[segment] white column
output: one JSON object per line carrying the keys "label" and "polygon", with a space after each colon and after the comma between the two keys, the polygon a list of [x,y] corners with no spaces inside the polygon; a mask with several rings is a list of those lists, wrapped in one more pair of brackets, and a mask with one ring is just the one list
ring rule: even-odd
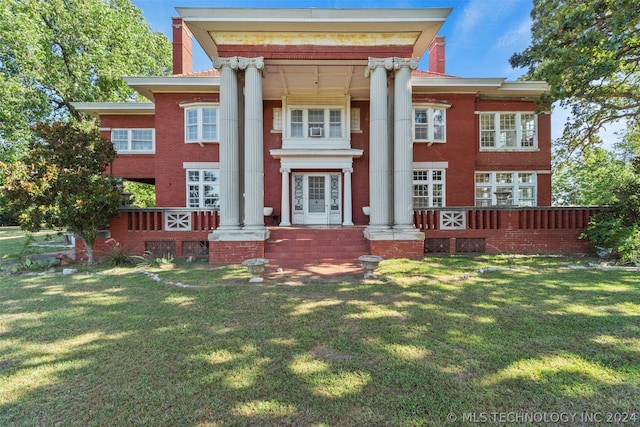
{"label": "white column", "polygon": [[229,58],[213,58],[213,66],[220,70],[220,147],[220,177],[221,181],[220,220],[219,230],[236,230],[240,228],[240,220],[239,155],[238,114],[238,85],[236,72],[237,66],[237,57]]}
{"label": "white column", "polygon": [[347,169],[343,169],[344,184],[343,207],[343,226],[349,226],[354,225],[352,218],[352,175],[353,169],[349,168]]}
{"label": "white column", "polygon": [[290,169],[282,168],[281,167],[280,171],[282,175],[281,190],[281,209],[280,218],[281,216],[280,226],[291,226],[290,217],[290,203],[291,199],[290,190]]}
{"label": "white column", "polygon": [[244,188],[244,229],[265,229],[263,212],[264,202],[264,173],[263,150],[263,108],[262,85],[262,71],[264,67],[264,61],[262,57],[256,58],[246,58],[238,57],[239,69],[245,69],[244,138]]}
{"label": "white column", "polygon": [[393,58],[378,59],[369,57],[368,67],[366,71],[370,77],[370,147],[369,152],[370,160],[369,171],[370,221],[368,229],[372,231],[389,229],[389,209],[390,197],[388,177],[389,171],[388,144],[387,77],[387,70],[391,70],[393,66]]}
{"label": "white column", "polygon": [[416,58],[405,59],[401,58],[394,58],[395,77],[394,84],[394,167],[393,171],[394,195],[394,223],[393,228],[399,230],[408,230],[414,228],[413,222],[412,195],[413,176],[412,165],[413,161],[412,108],[411,70],[417,68],[418,62]]}

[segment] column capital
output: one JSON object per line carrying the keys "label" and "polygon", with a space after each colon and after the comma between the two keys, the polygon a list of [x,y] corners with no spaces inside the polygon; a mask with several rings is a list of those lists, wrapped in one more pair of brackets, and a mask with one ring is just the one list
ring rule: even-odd
{"label": "column capital", "polygon": [[238,56],[232,57],[226,57],[224,58],[220,57],[216,57],[212,58],[213,66],[216,69],[226,68],[230,68],[233,70],[237,70],[239,67],[238,60]]}
{"label": "column capital", "polygon": [[280,168],[280,173],[291,173],[291,169],[289,168]]}
{"label": "column capital", "polygon": [[388,71],[392,70],[394,67],[394,57],[383,58],[379,58],[369,57],[367,66],[365,69],[365,77],[369,77],[372,71],[378,68],[383,68]]}
{"label": "column capital", "polygon": [[406,58],[394,57],[393,60],[393,66],[395,70],[402,68],[407,67],[412,70],[413,70],[417,69],[419,61],[419,58]]}
{"label": "column capital", "polygon": [[342,171],[344,173],[353,173],[353,168],[343,168]]}
{"label": "column capital", "polygon": [[264,57],[247,58],[245,57],[236,57],[238,62],[238,68],[242,70],[251,67],[255,68],[259,70],[264,70],[265,63],[264,62]]}

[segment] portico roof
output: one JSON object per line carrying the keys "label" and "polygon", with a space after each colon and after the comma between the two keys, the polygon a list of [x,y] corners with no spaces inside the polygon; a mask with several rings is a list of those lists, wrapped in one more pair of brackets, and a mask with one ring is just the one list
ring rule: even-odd
{"label": "portico roof", "polygon": [[318,9],[314,8],[302,9],[262,8],[255,9],[233,8],[176,8],[177,12],[209,57],[224,56],[232,47],[237,50],[238,46],[260,46],[266,50],[276,48],[283,52],[288,50],[283,47],[314,46],[324,49],[337,48],[332,50],[335,59],[339,59],[347,46],[365,54],[386,48],[409,48],[407,56],[418,57],[422,56],[451,11],[451,8],[379,9]]}

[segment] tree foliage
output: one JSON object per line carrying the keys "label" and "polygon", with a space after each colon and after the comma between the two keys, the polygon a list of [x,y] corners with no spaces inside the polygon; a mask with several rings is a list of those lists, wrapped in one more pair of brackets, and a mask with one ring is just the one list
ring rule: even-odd
{"label": "tree foliage", "polygon": [[511,66],[528,68],[527,78],[547,81],[550,85],[550,93],[543,97],[542,101],[546,106],[557,101],[572,112],[572,119],[567,122],[562,140],[569,149],[597,141],[597,133],[610,124],[621,121],[627,122],[631,128],[640,122],[640,9],[636,0],[534,0],[534,7],[531,14],[533,20],[531,45],[522,52],[514,54],[510,59]]}
{"label": "tree foliage", "polygon": [[90,102],[123,101],[136,96],[120,76],[127,75],[165,75],[170,72],[171,42],[161,33],[152,31],[137,8],[128,0],[0,0],[0,98],[4,101],[0,112],[0,143],[4,148],[1,159],[7,159],[28,138],[30,126],[39,121],[79,118],[80,114],[73,109],[71,102]]}
{"label": "tree foliage", "polygon": [[18,213],[21,227],[29,231],[38,231],[43,227],[70,230],[85,242],[90,262],[93,261],[93,247],[98,231],[107,227],[109,218],[118,215],[118,207],[123,200],[116,181],[102,175],[107,165],[115,159],[116,153],[111,142],[101,137],[98,128],[79,122],[36,123],[33,130],[35,137],[28,145],[25,156],[20,162],[0,163],[4,181],[0,194],[8,200],[11,207]]}

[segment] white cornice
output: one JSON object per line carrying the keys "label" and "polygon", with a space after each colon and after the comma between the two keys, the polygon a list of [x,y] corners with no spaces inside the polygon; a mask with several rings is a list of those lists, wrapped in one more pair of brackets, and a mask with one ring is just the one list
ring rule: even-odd
{"label": "white cornice", "polygon": [[487,96],[494,96],[498,97],[505,96],[537,97],[549,91],[549,87],[546,82],[534,81],[507,81],[503,78],[461,78],[457,77],[449,78],[417,77],[413,77],[411,81],[414,93],[470,93]]}
{"label": "white cornice", "polygon": [[92,116],[105,115],[109,114],[114,115],[153,115],[155,112],[155,104],[151,102],[143,102],[139,103],[135,102],[75,102],[70,104],[77,110]]}
{"label": "white cornice", "polygon": [[179,76],[163,76],[161,77],[124,77],[125,82],[139,93],[152,101],[154,100],[154,93],[178,93],[182,92],[191,93],[218,93],[220,81],[219,77]]}

